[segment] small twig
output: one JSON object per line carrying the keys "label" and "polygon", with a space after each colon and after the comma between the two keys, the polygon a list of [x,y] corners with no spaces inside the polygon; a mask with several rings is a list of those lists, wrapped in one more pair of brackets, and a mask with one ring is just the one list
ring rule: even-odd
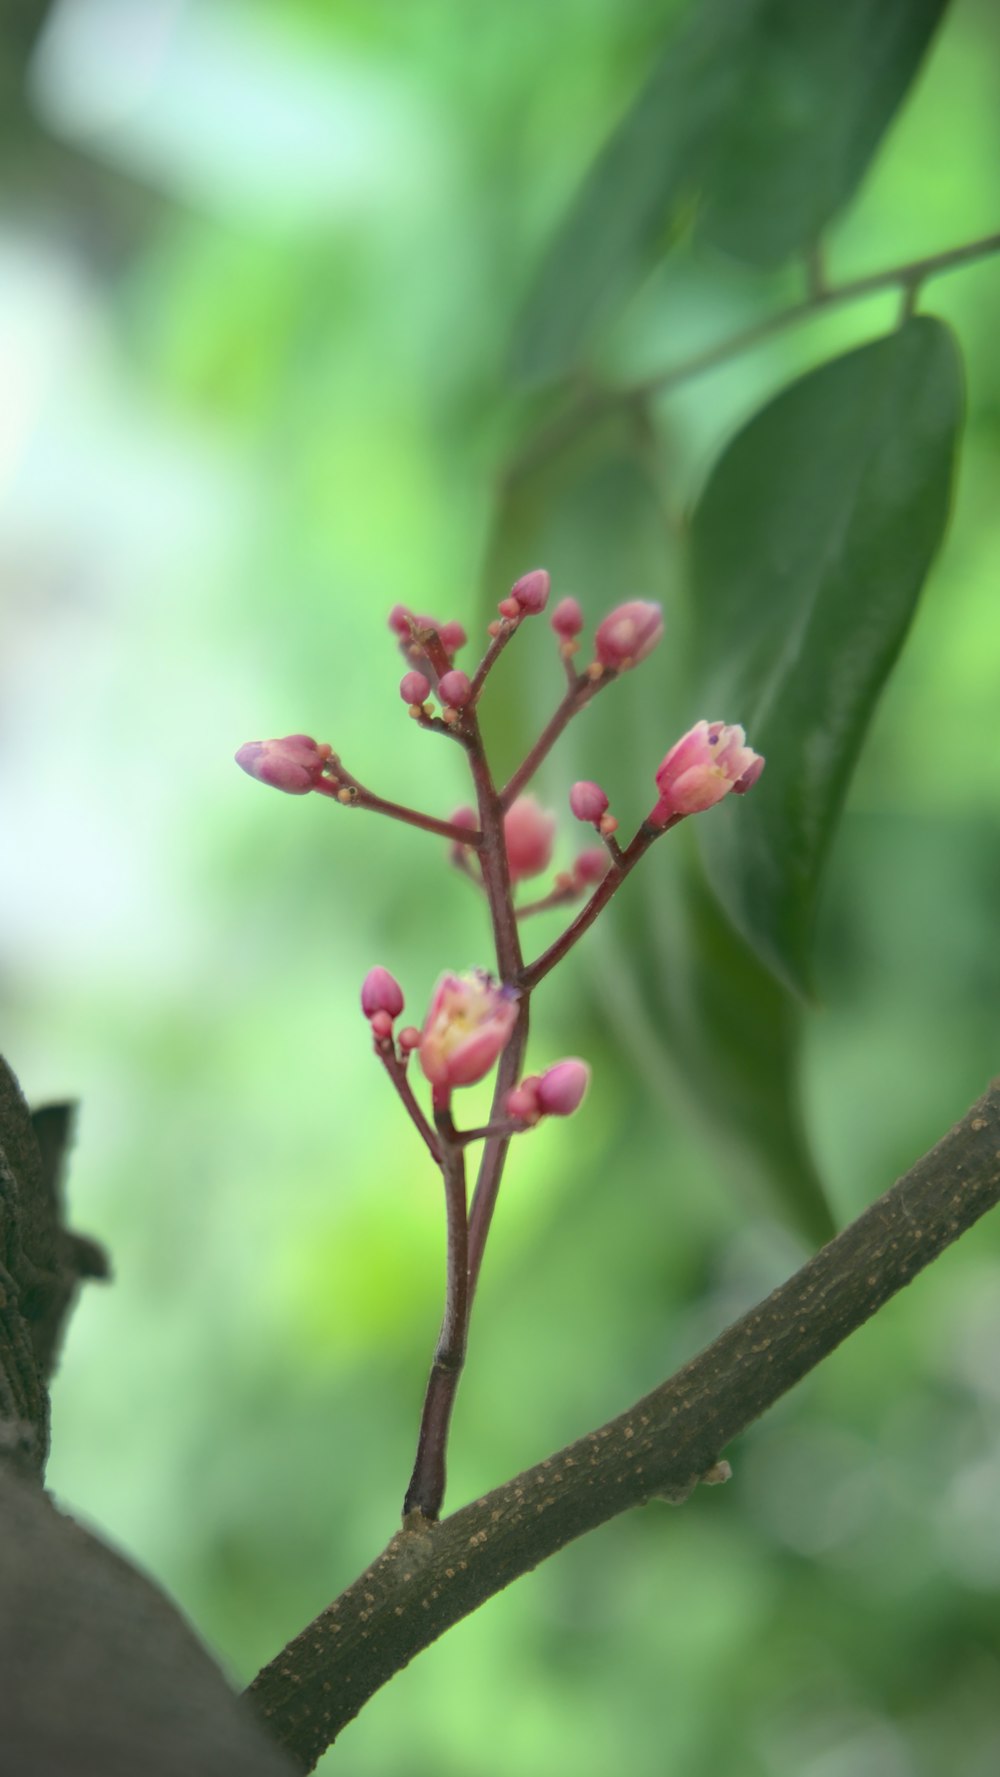
{"label": "small twig", "polygon": [[566,693],[549,721],[523,761],[499,794],[501,807],[506,810],[533,776],[570,721],[604,685],[612,682],[618,675],[613,672],[602,672],[599,676],[591,677],[588,673],[572,674]]}
{"label": "small twig", "polygon": [[531,902],[525,903],[516,908],[516,917],[521,920],[566,904],[578,899],[582,891],[570,878],[563,883],[558,884],[547,894]]}
{"label": "small twig", "polygon": [[1000,232],[980,237],[963,245],[838,284],[823,283],[802,299],[680,363],[666,367],[630,384],[600,389],[589,388],[548,427],[539,431],[507,466],[503,480],[509,486],[528,475],[571,440],[592,420],[638,398],[662,395],[721,366],[802,321],[833,306],[856,301],[885,290],[910,287],[1000,251]]}
{"label": "small twig", "polygon": [[437,1165],[442,1165],[440,1144],[418,1103],[410,1086],[405,1066],[400,1060],[391,1039],[384,1042],[375,1041],[375,1050],[383,1064],[407,1112]]}
{"label": "small twig", "polygon": [[520,981],[523,991],[529,994],[581,938],[617,891],[626,877],[653,843],[682,817],[676,817],[659,828],[643,823],[624,851],[616,843],[611,868],[598,884],[589,900],[572,922],[552,945],[522,971]]}
{"label": "small twig", "polygon": [[316,785],[316,790],[346,807],[359,808],[378,813],[439,836],[478,849],[480,838],[478,833],[375,795],[341,771],[337,779],[321,778]]}

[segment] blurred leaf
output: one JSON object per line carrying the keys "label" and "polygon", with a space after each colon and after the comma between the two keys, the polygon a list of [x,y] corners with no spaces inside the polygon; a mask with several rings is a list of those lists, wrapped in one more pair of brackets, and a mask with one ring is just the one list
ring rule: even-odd
{"label": "blurred leaf", "polygon": [[767,965],[797,991],[807,991],[808,959],[821,874],[857,755],[883,685],[900,650],[947,519],[962,396],[959,358],[950,332],[937,320],[918,317],[887,337],[847,354],[800,379],[756,415],[725,451],[710,479],[693,520],[693,570],[699,714],[742,722],[769,765],[747,804],[730,798],[697,825],[710,881],[736,925]]}
{"label": "blurred leaf", "polygon": [[834,5],[803,5],[801,0],[766,0],[758,7],[738,97],[715,149],[698,218],[698,233],[726,251],[759,266],[774,266],[813,245],[830,219],[851,197],[912,81],[948,0],[844,0]]}
{"label": "blurred leaf", "polygon": [[[542,564],[553,574],[553,604],[570,593],[579,599],[590,625],[623,597],[666,598],[679,583],[679,547],[669,528],[660,485],[661,468],[654,439],[640,409],[616,409],[603,412],[532,469],[510,479],[499,499],[485,554],[482,604],[483,624],[496,615],[496,603],[518,574]],[[482,711],[488,745],[501,748],[505,773],[527,749],[565,688],[562,672],[551,636],[538,624],[501,658]],[[602,711],[607,707],[612,749],[621,713],[621,700],[613,691],[588,712],[580,726],[591,739],[605,727]],[[598,749],[587,754],[594,761],[603,758]]]}
{"label": "blurred leaf", "polygon": [[766,267],[813,247],[826,223],[851,196],[909,86],[947,0],[846,0],[842,5],[803,5],[801,0],[701,0],[690,8],[633,103],[598,155],[547,251],[519,319],[514,346],[515,369],[528,380],[559,376],[578,363],[589,338],[672,242],[692,205],[697,205],[697,232],[724,250]]}
{"label": "blurred leaf", "polygon": [[773,1208],[811,1245],[823,1245],[836,1230],[806,1130],[798,1085],[802,1010],[784,986],[764,968],[724,915],[708,888],[691,839],[683,830],[671,836],[636,875],[643,879],[641,896],[634,881],[628,888],[627,917],[611,915],[611,929],[621,933],[621,959],[612,961],[602,974],[602,999],[639,1067],[654,1079],[665,1070],[668,1088],[678,1091],[718,1161],[726,1181]]}
{"label": "blurred leaf", "polygon": [[704,161],[733,106],[759,0],[708,0],[689,11],[634,103],[601,150],[548,249],[518,322],[513,355],[517,372],[530,380],[560,375],[575,363],[594,328],[625,297],[676,227],[684,203],[693,195]]}

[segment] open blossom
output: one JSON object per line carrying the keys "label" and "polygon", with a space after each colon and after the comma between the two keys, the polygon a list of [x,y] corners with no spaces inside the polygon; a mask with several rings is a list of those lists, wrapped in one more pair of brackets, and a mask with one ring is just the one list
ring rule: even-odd
{"label": "open blossom", "polygon": [[679,740],[664,758],[655,776],[660,799],[648,818],[653,825],[662,825],[672,819],[706,810],[731,792],[743,794],[757,781],[764,767],[764,759],[745,744],[745,734],[741,726],[701,720]]}
{"label": "open blossom", "polygon": [[624,670],[635,666],[649,655],[663,634],[662,610],[659,604],[645,601],[629,601],[616,608],[602,620],[595,634],[595,650],[598,661],[607,669]]}
{"label": "open blossom", "polygon": [[464,975],[444,974],[437,983],[420,1039],[419,1058],[424,1075],[439,1092],[448,1092],[452,1087],[470,1085],[486,1077],[510,1038],[517,1016],[517,996],[513,989],[502,987],[484,972],[474,971]]}
{"label": "open blossom", "polygon": [[296,734],[282,738],[243,744],[235,755],[236,761],[244,771],[261,782],[291,794],[304,794],[314,789],[332,752],[329,744],[318,744],[308,735]]}
{"label": "open blossom", "polygon": [[534,796],[529,795],[516,798],[504,817],[504,834],[511,882],[539,874],[547,868],[551,859],[557,824],[556,817],[542,809]]}

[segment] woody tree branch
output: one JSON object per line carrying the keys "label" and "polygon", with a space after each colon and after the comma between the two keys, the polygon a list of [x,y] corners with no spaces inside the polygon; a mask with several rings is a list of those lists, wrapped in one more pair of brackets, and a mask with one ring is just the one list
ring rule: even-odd
{"label": "woody tree branch", "polygon": [[576,1538],[631,1507],[661,1496],[679,1504],[708,1475],[724,1448],[1000,1200],[1000,1080],[995,1083],[955,1127],[880,1199],[777,1289],[668,1380],[613,1420],[439,1523],[410,1519],[367,1571],[261,1671],[247,1693],[275,1737],[306,1772],[373,1694],[423,1648],[515,1579]]}

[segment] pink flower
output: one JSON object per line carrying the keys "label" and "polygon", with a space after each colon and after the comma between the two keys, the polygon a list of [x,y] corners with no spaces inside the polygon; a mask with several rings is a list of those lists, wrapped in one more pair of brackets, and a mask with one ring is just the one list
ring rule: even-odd
{"label": "pink flower", "polygon": [[541,1076],[528,1075],[506,1095],[504,1108],[509,1116],[530,1125],[536,1124],[543,1115],[569,1116],[577,1109],[589,1084],[590,1067],[575,1057],[558,1062]]}
{"label": "pink flower", "polygon": [[507,1093],[504,1103],[504,1107],[508,1116],[530,1125],[536,1124],[541,1115],[537,1092],[539,1081],[538,1076],[526,1076],[519,1084]]}
{"label": "pink flower", "polygon": [[467,639],[466,631],[460,622],[454,620],[450,620],[440,625],[438,631],[439,637],[447,653],[452,657],[465,643]]}
{"label": "pink flower", "polygon": [[611,866],[611,858],[607,850],[602,847],[589,847],[579,854],[574,863],[572,877],[574,886],[578,889],[601,882]]}
{"label": "pink flower", "polygon": [[404,1008],[404,997],[398,982],[386,968],[376,966],[366,976],[361,989],[361,1004],[364,1015],[370,1019],[377,1013],[387,1013],[391,1019],[399,1016]]}
{"label": "pink flower", "polygon": [[440,678],[438,689],[442,703],[451,707],[463,707],[469,700],[472,689],[471,682],[467,674],[457,669],[453,669]]}
{"label": "pink flower", "polygon": [[551,859],[557,823],[555,816],[544,811],[532,795],[517,797],[504,817],[504,831],[510,877],[512,882],[539,874],[546,869]]}
{"label": "pink flower", "polygon": [[475,971],[466,975],[445,974],[438,980],[421,1036],[419,1054],[422,1070],[438,1094],[446,1095],[452,1087],[475,1084],[490,1071],[510,1038],[517,1016],[517,995],[513,989],[499,986],[486,973]]}
{"label": "pink flower", "polygon": [[633,667],[646,658],[664,634],[661,608],[658,604],[644,601],[630,601],[614,609],[599,625],[595,637],[595,648],[598,661],[607,669],[624,670]]}
{"label": "pink flower", "polygon": [[601,787],[595,782],[583,780],[572,784],[569,797],[571,811],[578,820],[591,824],[597,824],[606,813],[609,805],[609,799]]}
{"label": "pink flower", "polygon": [[570,1058],[557,1063],[543,1074],[537,1083],[535,1091],[540,1113],[567,1117],[577,1109],[586,1091],[590,1077],[590,1068],[583,1060]]}
{"label": "pink flower", "polygon": [[563,641],[572,641],[580,632],[584,625],[584,618],[580,604],[575,598],[567,597],[560,601],[550,616],[551,627]]}
{"label": "pink flower", "polygon": [[517,606],[521,614],[538,614],[544,609],[549,597],[550,585],[550,574],[544,569],[534,569],[520,577],[512,587],[509,596]]}
{"label": "pink flower", "polygon": [[421,706],[430,695],[431,687],[428,678],[422,673],[412,669],[404,675],[400,683],[400,694],[404,702],[411,706]]}
{"label": "pink flower", "polygon": [[304,794],[315,788],[331,755],[331,746],[317,743],[310,737],[300,733],[282,738],[244,744],[236,753],[235,760],[242,769],[257,780],[290,794]]}
{"label": "pink flower", "polygon": [[764,759],[745,744],[745,734],[741,726],[701,720],[678,741],[665,757],[655,775],[660,799],[648,818],[651,824],[664,825],[670,820],[706,810],[731,792],[743,795],[757,781],[764,767]]}

